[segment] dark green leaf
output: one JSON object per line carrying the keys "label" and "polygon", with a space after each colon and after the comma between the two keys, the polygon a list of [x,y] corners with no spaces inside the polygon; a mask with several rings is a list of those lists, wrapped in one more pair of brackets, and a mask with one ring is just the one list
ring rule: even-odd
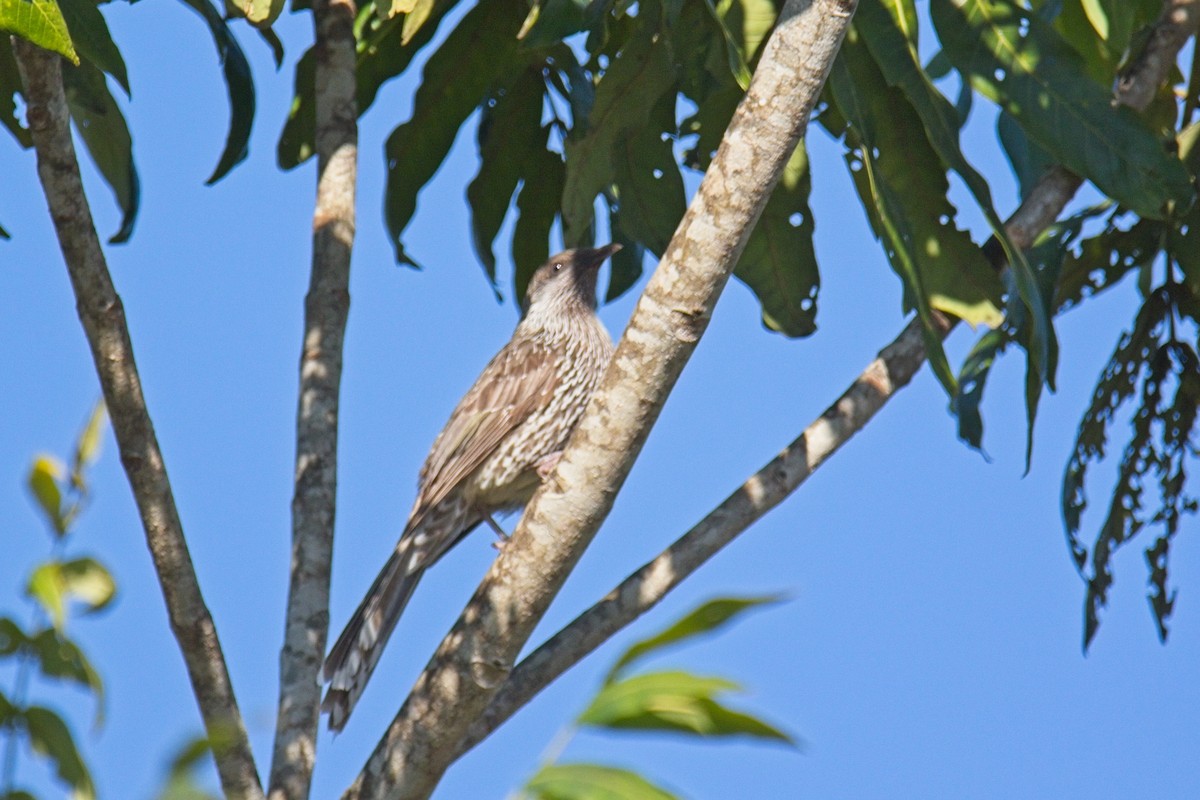
{"label": "dark green leaf", "polygon": [[609,202],[611,240],[623,247],[610,258],[611,270],[606,296],[606,302],[610,302],[628,291],[637,281],[642,273],[646,249],[638,240],[624,231],[622,220],[622,210],[618,203]]}
{"label": "dark green leaf", "polygon": [[108,89],[104,73],[90,63],[83,62],[77,68],[64,68],[64,81],[71,117],[95,165],[110,187],[122,213],[121,227],[108,241],[113,244],[125,242],[131,236],[140,203],[140,184],[132,151],[132,143],[126,120]]}
{"label": "dark green leaf", "polygon": [[612,682],[625,667],[648,654],[663,648],[700,636],[715,632],[748,611],[783,601],[785,596],[776,594],[755,596],[718,598],[704,603],[659,633],[635,642],[618,658],[606,677],[606,682]]}
{"label": "dark green leaf", "polygon": [[563,162],[559,154],[545,150],[535,154],[517,198],[517,218],[514,229],[512,245],[515,296],[524,305],[526,288],[532,274],[549,256],[549,236],[555,219],[559,213],[559,203],[565,178]]}
{"label": "dark green leaf", "polygon": [[1006,347],[1010,340],[1010,334],[1002,329],[995,329],[985,333],[971,350],[958,375],[958,391],[952,400],[951,409],[957,420],[959,438],[973,448],[982,452],[983,423],[980,407],[990,370],[996,358]]}
{"label": "dark green leaf", "polygon": [[647,127],[651,111],[660,98],[675,85],[673,58],[669,42],[646,20],[632,39],[611,63],[597,85],[595,100],[586,131],[575,127],[565,143],[566,177],[562,200],[563,240],[570,247],[590,244],[594,236],[594,198],[613,181],[615,150],[626,138]]}
{"label": "dark green leaf", "polygon": [[0,29],[17,35],[43,48],[61,54],[75,64],[79,64],[79,58],[73,46],[69,32],[58,3],[53,0],[0,0]]}
{"label": "dark green leaf", "polygon": [[129,97],[130,90],[126,68],[123,58],[112,38],[104,18],[94,0],[59,0],[61,11],[70,31],[72,40],[80,56],[114,78]]}
{"label": "dark green leaf", "polygon": [[493,86],[510,82],[524,68],[518,57],[515,34],[525,11],[524,0],[498,0],[478,5],[467,14],[425,66],[421,86],[417,90],[412,117],[392,132],[386,143],[387,179],[385,215],[398,262],[413,263],[403,248],[402,235],[416,210],[417,195],[441,165],[463,123],[484,100]]}
{"label": "dark green leaf", "polygon": [[1002,110],[997,121],[997,129],[998,137],[1008,159],[1019,186],[1019,195],[1022,200],[1026,198],[1049,168],[1055,165],[1055,160],[1046,150],[1029,138],[1021,127],[1011,115]]}
{"label": "dark green leaf", "polygon": [[208,26],[218,53],[226,84],[231,113],[229,129],[224,150],[213,173],[205,183],[210,185],[221,179],[248,155],[249,141],[256,104],[254,85],[248,61],[228,25],[216,8],[206,0],[182,0],[203,18]]}
{"label": "dark green leaf", "polygon": [[564,39],[587,28],[588,18],[587,10],[591,0],[534,0],[518,34],[524,46],[531,49],[546,47],[559,43]]}
{"label": "dark green leaf", "polygon": [[[1161,251],[1165,225],[1160,221],[1140,219],[1128,227],[1123,227],[1127,214],[1111,213],[1103,231],[1078,243],[1066,256],[1056,290],[1055,307],[1058,311],[1068,310],[1087,298],[1092,297],[1116,285],[1130,271],[1139,269],[1152,263]],[[1106,205],[1079,213],[1075,219],[1089,218],[1110,207]],[[1062,224],[1073,224],[1073,220],[1067,220]]]}
{"label": "dark green leaf", "polygon": [[26,727],[34,750],[47,757],[54,763],[58,777],[70,787],[76,800],[94,800],[95,790],[87,767],[80,755],[70,731],[64,721],[54,711],[38,706],[32,706],[24,710]]}
{"label": "dark green leaf", "polygon": [[816,331],[817,297],[820,279],[813,243],[815,223],[808,201],[811,188],[811,175],[806,151],[802,140],[793,153],[748,241],[733,274],[752,289],[762,305],[762,317],[765,327],[791,337],[807,336]]}
{"label": "dark green leaf", "polygon": [[677,800],[676,796],[651,783],[638,774],[625,770],[601,765],[578,763],[565,764],[552,764],[541,768],[525,787],[526,794],[537,800]]}
{"label": "dark green leaf", "polygon": [[23,629],[13,620],[7,617],[0,617],[0,658],[10,656],[17,652],[29,642],[28,638]]}
{"label": "dark green leaf", "polygon": [[976,89],[1011,113],[1024,130],[1061,164],[1094,182],[1103,192],[1146,217],[1161,218],[1170,202],[1185,205],[1194,197],[1190,179],[1179,160],[1169,153],[1131,109],[1113,105],[1110,91],[1089,78],[1078,56],[1047,23],[1014,3],[997,0],[931,0],[931,14],[948,58],[971,80]]}
{"label": "dark green leaf", "polygon": [[99,727],[104,721],[104,689],[102,680],[88,659],[76,644],[51,627],[41,631],[30,640],[31,650],[37,655],[42,673],[47,676],[71,681],[91,691],[96,696],[96,710],[94,726]]}
{"label": "dark green leaf", "polygon": [[529,68],[509,87],[492,98],[485,105],[477,134],[480,160],[479,172],[466,190],[471,209],[473,243],[491,284],[496,288],[496,262],[492,247],[509,209],[511,201],[520,181],[529,175],[530,169],[538,154],[544,151],[546,134],[541,125],[544,97],[544,85],[540,69]]}

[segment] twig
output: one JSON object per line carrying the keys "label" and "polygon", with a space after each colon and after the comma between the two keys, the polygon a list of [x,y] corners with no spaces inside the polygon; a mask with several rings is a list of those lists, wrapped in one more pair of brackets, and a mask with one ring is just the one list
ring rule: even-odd
{"label": "twig", "polygon": [[14,51],[24,84],[28,121],[37,155],[38,172],[77,301],[77,310],[90,346],[124,468],[134,495],[175,636],[182,652],[192,687],[210,739],[229,744],[213,749],[220,778],[226,797],[254,800],[263,796],[246,732],[233,691],[214,623],[204,602],[189,553],[163,459],[142,392],[122,303],[112,283],[85,195],[69,126],[69,112],[63,89],[60,57],[14,36]]}
{"label": "twig", "polygon": [[339,388],[343,362],[343,343],[349,307],[349,269],[355,229],[357,134],[354,21],[356,13],[354,0],[315,0],[312,7],[315,32],[315,94],[318,182],[313,227],[313,251],[310,284],[306,299],[298,400],[292,559],[284,644],[281,654],[278,712],[268,796],[273,800],[304,800],[309,794],[315,758],[320,699],[319,673],[328,635],[330,573],[336,502]]}
{"label": "twig", "polygon": [[428,665],[346,798],[423,798],[429,795],[454,757],[457,745],[511,671],[515,658],[607,513],[676,380],[705,329],[712,310],[773,187],[802,134],[855,8],[855,0],[790,0],[783,9],[750,86],[697,193],[640,300],[597,395],[592,400],[556,470],[530,502],[513,537]]}

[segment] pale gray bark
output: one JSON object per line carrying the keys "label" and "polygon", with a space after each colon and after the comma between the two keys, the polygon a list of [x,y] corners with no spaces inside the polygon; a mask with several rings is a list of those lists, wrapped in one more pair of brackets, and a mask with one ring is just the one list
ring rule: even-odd
{"label": "pale gray bark", "polygon": [[453,629],[444,640],[346,798],[423,798],[429,795],[452,760],[458,744],[511,671],[515,658],[608,512],[669,393],[707,325],[712,310],[739,257],[750,232],[806,126],[855,6],[853,0],[789,0],[781,13],[750,86],[695,197],[639,301],[601,387],[592,400],[556,470],[531,501],[512,538]]}
{"label": "pale gray bark", "polygon": [[330,577],[336,502],[339,387],[343,361],[343,343],[349,307],[349,269],[355,229],[357,138],[354,19],[356,12],[354,0],[315,0],[312,7],[315,32],[315,137],[318,183],[313,225],[313,253],[300,362],[291,570],[284,643],[280,656],[280,681],[277,722],[268,794],[271,800],[303,800],[309,796],[315,757],[321,691],[320,674],[328,634]]}
{"label": "pale gray bark", "polygon": [[209,737],[224,744],[213,751],[225,796],[245,800],[264,797],[213,620],[204,602],[189,553],[163,459],[142,391],[123,307],[110,276],[83,187],[71,133],[68,107],[63,89],[60,57],[15,37],[13,47],[24,85],[28,121],[37,155],[38,172],[77,302],[77,311],[90,346],[123,465],[137,505],[168,612]]}

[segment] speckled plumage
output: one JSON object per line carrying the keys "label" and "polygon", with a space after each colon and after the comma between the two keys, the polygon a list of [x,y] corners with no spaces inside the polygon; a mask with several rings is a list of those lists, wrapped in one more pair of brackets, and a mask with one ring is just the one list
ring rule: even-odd
{"label": "speckled plumage", "polygon": [[397,546],[325,660],[324,675],[329,687],[322,705],[332,730],[341,730],[367,682],[392,631],[424,571],[488,516],[525,506],[540,482],[539,472],[561,452],[604,373],[613,351],[611,339],[595,313],[596,273],[602,262],[619,247],[613,244],[603,248],[570,250],[555,256],[534,273],[527,292],[527,310],[508,344],[498,352],[457,406],[434,443],[421,470],[416,501]]}

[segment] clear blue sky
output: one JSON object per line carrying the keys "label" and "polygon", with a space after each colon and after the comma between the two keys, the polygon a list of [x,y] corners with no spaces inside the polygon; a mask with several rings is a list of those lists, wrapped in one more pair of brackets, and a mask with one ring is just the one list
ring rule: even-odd
{"label": "clear blue sky", "polygon": [[[1200,796],[1200,602],[1200,566],[1190,518],[1172,559],[1172,581],[1180,590],[1169,646],[1159,646],[1146,603],[1141,545],[1120,552],[1111,607],[1089,656],[1080,652],[1083,587],[1069,562],[1058,507],[1060,477],[1094,381],[1137,303],[1130,285],[1061,319],[1060,392],[1042,401],[1033,470],[1023,479],[1022,364],[1005,358],[988,386],[986,443],[991,464],[956,441],[942,391],[925,371],[809,483],[610,646],[578,667],[446,775],[438,798],[500,797],[527,777],[556,731],[581,707],[619,648],[712,596],[784,591],[793,597],[712,640],[664,656],[655,663],[732,676],[749,688],[739,702],[804,739],[805,752],[741,743],[704,745],[657,736],[581,736],[565,756],[631,765],[689,798],[1107,798]],[[143,207],[132,242],[106,251],[130,321],[142,378],[205,595],[216,620],[261,770],[268,769],[287,574],[297,360],[309,260],[313,166],[282,175],[274,166],[274,146],[291,97],[291,67],[311,33],[307,16],[286,15],[279,24],[289,61],[277,74],[262,43],[239,27],[260,93],[250,159],[215,188],[202,187],[219,154],[228,111],[212,45],[197,17],[179,3],[104,6],[128,64],[135,100],[127,106],[143,185]],[[899,285],[866,227],[835,143],[813,130],[814,205],[823,282],[817,336],[790,342],[763,330],[752,295],[733,282],[604,528],[536,634],[543,639],[673,540],[802,430],[903,326]],[[361,128],[359,220],[342,400],[339,497],[332,616],[335,634],[388,554],[411,502],[418,467],[450,409],[516,322],[512,304],[496,305],[470,247],[464,188],[475,169],[474,124],[467,125],[446,165],[423,195],[406,245],[427,268],[422,274],[395,266],[382,222],[383,140],[408,113],[416,74],[386,86]],[[0,135],[0,221],[15,237],[0,246],[0,410],[0,612],[27,618],[18,588],[48,542],[23,486],[26,466],[37,451],[66,452],[99,389],[36,180],[33,156]],[[108,723],[92,734],[87,699],[73,690],[50,695],[71,712],[105,798],[148,798],[161,779],[170,753],[201,726],[163,607],[130,493],[110,436],[95,474],[95,497],[73,545],[110,563],[122,592],[111,612],[73,627],[108,682]],[[483,532],[453,551],[422,583],[347,731],[335,740],[322,733],[313,798],[334,798],[351,780],[495,554]],[[972,127],[969,152],[993,181],[1002,215],[1014,207],[1012,183],[996,155],[989,121]],[[90,179],[90,200],[104,236],[119,222],[105,186]],[[601,312],[616,336],[633,308],[629,295]],[[952,358],[961,360],[974,336],[961,329],[949,341]],[[42,769],[25,767],[23,778],[45,787]],[[1092,498],[1107,493],[1105,468]]]}

